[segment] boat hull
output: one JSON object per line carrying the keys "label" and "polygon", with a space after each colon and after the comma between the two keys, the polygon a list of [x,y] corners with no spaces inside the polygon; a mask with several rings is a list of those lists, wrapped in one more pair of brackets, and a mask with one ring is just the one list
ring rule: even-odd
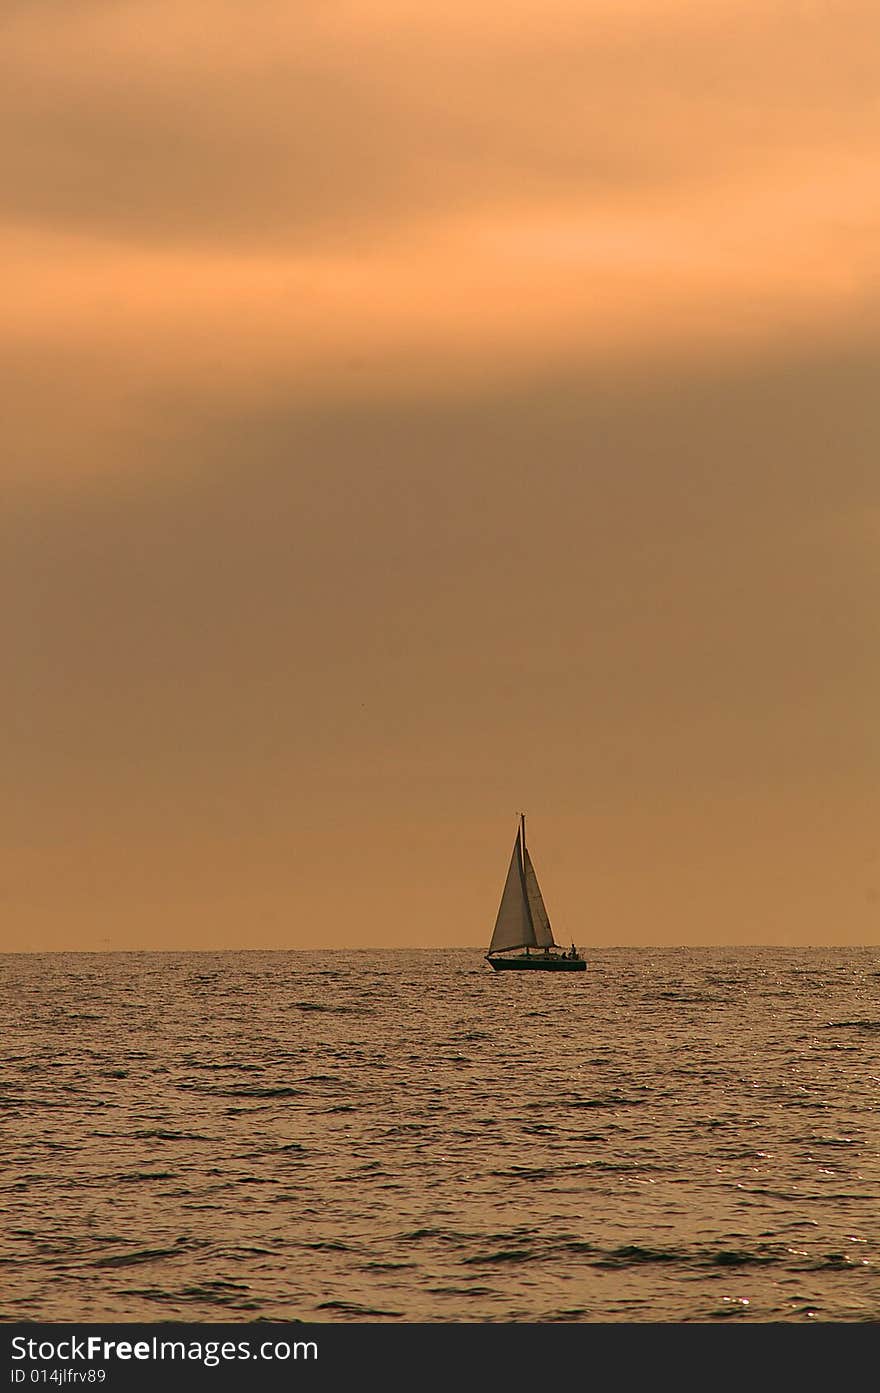
{"label": "boat hull", "polygon": [[520,971],[561,971],[565,972],[584,971],[587,965],[584,958],[546,957],[521,955],[517,957],[504,958],[489,957],[487,960],[495,971],[509,970]]}

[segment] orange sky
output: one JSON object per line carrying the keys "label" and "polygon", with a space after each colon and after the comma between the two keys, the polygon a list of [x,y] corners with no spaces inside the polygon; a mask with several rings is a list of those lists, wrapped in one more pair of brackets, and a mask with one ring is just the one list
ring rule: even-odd
{"label": "orange sky", "polygon": [[540,0],[504,4],[254,0],[7,0],[0,18],[0,251],[7,274],[0,342],[5,439],[0,474],[6,676],[0,695],[5,745],[0,948],[487,944],[521,806],[553,921],[578,943],[877,943],[880,902],[878,815],[878,458],[880,14],[867,0]]}

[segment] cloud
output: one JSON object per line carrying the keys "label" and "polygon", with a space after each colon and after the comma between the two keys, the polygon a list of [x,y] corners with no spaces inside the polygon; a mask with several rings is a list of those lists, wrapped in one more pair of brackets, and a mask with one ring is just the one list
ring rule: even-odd
{"label": "cloud", "polygon": [[353,1],[298,5],[230,0],[77,0],[4,6],[0,138],[6,173],[0,191],[0,250],[7,275],[0,357],[8,386],[4,408],[11,441],[1,467],[10,480],[91,478],[135,467],[169,400],[208,404],[213,393],[258,410],[278,400],[350,402],[444,396],[581,368],[593,374],[735,359],[869,336],[878,313],[875,53],[880,24],[875,6],[851,0],[833,10],[730,0],[710,6],[653,0],[419,6]]}
{"label": "cloud", "polygon": [[869,159],[877,139],[874,62],[880,31],[876,7],[859,0],[825,9],[730,0],[710,6],[665,0],[503,5],[289,4],[205,0],[121,0],[117,4],[23,5],[6,16],[4,41],[7,69],[0,98],[5,170],[0,206],[6,216],[139,240],[266,246],[355,245],[419,216],[456,217],[490,207],[586,200],[612,192],[622,203],[661,193],[672,203],[681,185],[756,177],[771,184],[777,168],[817,147]]}
{"label": "cloud", "polygon": [[865,341],[878,320],[877,220],[868,200],[874,168],[829,153],[793,163],[779,184],[756,179],[695,189],[673,205],[647,196],[636,208],[605,200],[489,208],[455,217],[400,224],[384,239],[347,254],[335,246],[304,252],[205,249],[17,229],[0,236],[0,250],[8,273],[3,350],[11,383],[7,420],[19,446],[5,455],[5,477],[75,475],[76,453],[47,439],[62,427],[64,442],[93,433],[86,473],[114,472],[125,464],[111,437],[126,424],[149,430],[149,418],[169,396],[207,403],[214,394],[257,408],[277,400],[352,402],[478,392],[488,385],[568,371],[575,362],[594,376],[673,365],[689,373],[702,363],[799,350],[801,342]]}

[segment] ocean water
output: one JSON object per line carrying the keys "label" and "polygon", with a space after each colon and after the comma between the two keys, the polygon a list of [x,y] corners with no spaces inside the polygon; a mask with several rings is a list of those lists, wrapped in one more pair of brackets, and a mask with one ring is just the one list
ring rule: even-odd
{"label": "ocean water", "polygon": [[0,1198],[0,1317],[8,1320],[370,1321],[877,1321],[880,1317],[880,952],[876,949],[603,949],[592,952],[584,975],[493,974],[475,950],[8,956],[0,958],[3,1010],[0,1122],[5,1171]]}

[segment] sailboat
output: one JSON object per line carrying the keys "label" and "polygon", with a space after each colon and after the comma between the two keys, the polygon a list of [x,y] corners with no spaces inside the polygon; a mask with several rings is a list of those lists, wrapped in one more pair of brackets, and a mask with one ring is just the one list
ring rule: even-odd
{"label": "sailboat", "polygon": [[[516,839],[492,937],[486,957],[494,970],[584,971],[586,962],[573,944],[569,951],[563,951],[556,944],[533,864],[526,846],[525,831],[525,815],[521,814]],[[512,956],[500,956],[519,949],[525,950]]]}

